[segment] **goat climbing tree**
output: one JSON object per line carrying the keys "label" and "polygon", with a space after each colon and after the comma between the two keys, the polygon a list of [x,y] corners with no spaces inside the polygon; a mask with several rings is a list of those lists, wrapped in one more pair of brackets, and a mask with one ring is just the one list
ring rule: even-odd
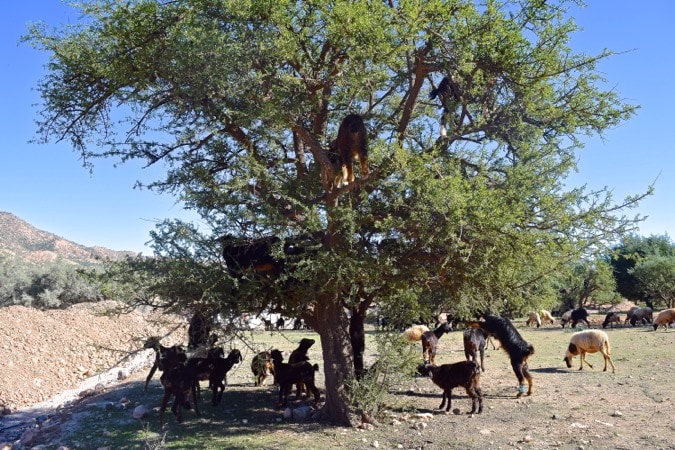
{"label": "goat climbing tree", "polygon": [[[423,2],[187,0],[82,2],[82,21],[52,31],[42,24],[31,25],[25,40],[51,57],[39,87],[44,103],[37,121],[39,141],[69,140],[87,165],[101,157],[123,162],[133,160],[166,168],[166,174],[147,188],[174,194],[203,219],[200,226],[168,219],[152,233],[156,259],[144,267],[165,263],[172,272],[161,279],[166,306],[208,301],[223,314],[270,309],[303,316],[320,335],[324,358],[327,417],[341,424],[354,424],[357,420],[343,387],[363,365],[361,348],[352,349],[351,337],[361,333],[366,310],[375,303],[381,308],[398,304],[418,313],[431,297],[460,312],[495,301],[518,303],[528,288],[555,272],[560,263],[578,258],[589,248],[634,227],[636,221],[621,214],[641,196],[614,203],[608,191],[592,192],[565,186],[562,180],[574,168],[581,135],[599,133],[629,118],[636,108],[622,102],[615,91],[604,90],[596,66],[612,52],[589,56],[575,53],[567,46],[576,25],[563,15],[568,2],[427,1]],[[338,187],[335,182],[339,167],[329,149],[341,120],[351,112],[363,116],[368,134],[370,174]],[[231,236],[243,242],[274,236],[273,256],[285,262],[283,271],[267,276],[245,271],[234,277],[222,261],[222,236]],[[308,250],[286,256],[283,242],[309,236]],[[443,81],[452,94],[429,100],[429,92]],[[445,136],[439,132],[442,110]]]}

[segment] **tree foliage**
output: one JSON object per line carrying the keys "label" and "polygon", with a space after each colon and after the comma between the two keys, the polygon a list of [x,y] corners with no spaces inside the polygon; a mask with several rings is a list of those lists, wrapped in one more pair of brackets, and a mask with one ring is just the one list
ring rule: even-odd
{"label": "tree foliage", "polygon": [[101,285],[82,275],[83,268],[58,260],[51,262],[36,264],[24,261],[19,258],[0,256],[0,306],[21,305],[41,309],[65,308],[74,304],[84,302],[99,301],[105,298]]}
{"label": "tree foliage", "polygon": [[[100,0],[81,4],[84,20],[73,26],[51,31],[37,23],[25,40],[52,56],[39,88],[45,103],[38,122],[40,140],[68,140],[88,165],[98,157],[166,166],[166,176],[147,187],[176,195],[203,218],[199,228],[167,220],[153,236],[157,260],[170,263],[163,302],[202,302],[206,296],[224,312],[240,309],[278,309],[303,316],[320,333],[325,361],[328,417],[342,423],[352,423],[348,397],[340,389],[351,376],[356,349],[350,352],[350,318],[361,317],[371,304],[392,305],[401,299],[418,306],[425,298],[464,313],[495,303],[497,309],[523,306],[527,293],[572,260],[634,228],[638,219],[625,216],[624,209],[636,205],[640,195],[615,202],[609,192],[565,187],[565,176],[574,170],[582,135],[599,134],[632,116],[636,107],[623,103],[615,91],[605,89],[596,65],[612,51],[590,56],[573,52],[568,43],[577,26],[564,15],[567,2],[517,1],[462,1],[390,2],[315,0],[306,2],[226,0]],[[281,239],[271,250],[282,261],[285,242],[303,238],[308,251],[289,258],[279,277],[232,276],[217,257],[223,235],[249,241],[272,235]],[[344,186],[334,184],[337,169],[329,149],[341,119],[352,111],[363,115],[369,132],[371,175]],[[446,77],[451,93],[441,104],[429,100],[429,92]],[[439,138],[441,108],[450,131]],[[188,283],[197,288],[188,296],[181,289]]]}
{"label": "tree foliage", "polygon": [[[637,279],[634,269],[644,261],[653,257],[675,257],[675,246],[668,235],[654,235],[647,237],[631,234],[624,237],[619,244],[614,246],[606,256],[613,269],[614,276],[617,283],[617,289],[620,294],[628,299],[646,301],[651,294],[644,289],[644,284]],[[644,272],[645,268],[640,270]]]}

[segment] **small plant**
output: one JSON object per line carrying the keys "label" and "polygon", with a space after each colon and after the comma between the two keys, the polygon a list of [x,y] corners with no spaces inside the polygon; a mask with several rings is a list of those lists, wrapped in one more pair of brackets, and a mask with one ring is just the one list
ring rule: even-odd
{"label": "small plant", "polygon": [[379,358],[366,371],[359,379],[352,379],[347,386],[350,398],[350,403],[360,412],[363,417],[371,420],[381,415],[387,403],[389,392],[402,381],[414,374],[417,361],[416,355],[411,346],[407,345],[396,333],[382,333],[375,336],[376,347]]}
{"label": "small plant", "polygon": [[166,431],[160,436],[153,438],[149,437],[151,433],[148,426],[145,430],[144,445],[144,450],[162,450],[166,448],[166,444],[165,441],[167,433]]}

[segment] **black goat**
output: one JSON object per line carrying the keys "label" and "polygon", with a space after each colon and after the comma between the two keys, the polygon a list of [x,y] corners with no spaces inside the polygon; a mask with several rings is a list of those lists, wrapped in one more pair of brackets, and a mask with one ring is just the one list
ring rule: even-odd
{"label": "black goat", "polygon": [[446,333],[452,331],[452,325],[447,322],[440,324],[434,331],[427,331],[422,334],[422,344],[423,358],[425,363],[429,362],[433,365],[435,365],[435,358],[439,339]]}
{"label": "black goat", "polygon": [[482,329],[478,328],[467,328],[463,334],[463,343],[465,356],[467,360],[477,362],[478,352],[480,355],[480,366],[483,372],[485,371],[484,364],[484,356],[486,348],[486,342],[487,344],[486,336]]}
{"label": "black goat", "polygon": [[209,345],[213,345],[217,339],[217,337],[211,335],[212,327],[211,321],[206,318],[203,313],[198,311],[194,313],[190,321],[188,329],[188,336],[189,340],[188,345],[188,350],[193,351],[199,347],[203,347]]}
{"label": "black goat", "polygon": [[653,319],[653,312],[652,308],[648,307],[643,307],[635,309],[636,310],[631,309],[632,313],[630,316],[630,323],[633,327],[639,320],[643,326],[649,323],[652,323]]}
{"label": "black goat", "polygon": [[[314,346],[315,339],[303,338],[300,342],[298,347],[294,350],[291,353],[288,360],[288,364],[293,364],[305,361],[309,361],[308,351],[310,347]],[[304,391],[308,396],[310,393],[306,386],[299,382],[296,386],[296,394],[298,399]]]}
{"label": "black goat", "polygon": [[176,345],[169,347],[161,346],[159,337],[153,336],[147,339],[144,345],[144,349],[153,349],[155,352],[155,360],[146,379],[144,390],[147,390],[150,381],[154,374],[158,368],[161,372],[165,372],[185,362],[187,358],[185,350],[181,345]]}
{"label": "black goat", "polygon": [[193,368],[188,365],[179,364],[171,369],[165,370],[160,378],[160,380],[164,388],[164,394],[160,408],[159,414],[160,420],[160,427],[162,427],[164,422],[164,412],[169,401],[172,396],[175,398],[172,406],[172,411],[176,418],[178,423],[182,423],[183,419],[182,410],[190,404],[188,399],[191,393],[196,415],[200,414],[197,403],[196,380],[196,374]]}
{"label": "black goat", "polygon": [[472,400],[472,408],[470,412],[472,414],[476,412],[480,414],[483,408],[483,395],[480,385],[480,373],[481,369],[475,361],[461,361],[453,364],[444,364],[440,366],[436,366],[425,363],[418,366],[418,372],[424,376],[429,376],[434,383],[443,390],[442,402],[438,409],[443,409],[447,402],[446,412],[451,410],[452,389],[456,387],[464,387],[468,395]]}
{"label": "black goat", "polygon": [[320,393],[314,382],[315,373],[319,370],[318,364],[311,365],[308,361],[304,361],[292,364],[283,362],[283,355],[279,350],[275,349],[270,352],[274,364],[275,378],[280,387],[279,392],[279,406],[285,407],[287,404],[288,396],[294,384],[301,383],[308,387],[313,394],[316,404],[320,399]]}
{"label": "black goat", "polygon": [[238,349],[234,349],[229,353],[227,358],[213,358],[213,367],[209,379],[209,385],[213,393],[212,398],[212,403],[214,406],[220,403],[226,384],[226,377],[228,372],[234,365],[242,362],[243,358],[240,351]]}
{"label": "black goat", "polygon": [[589,315],[585,308],[579,308],[574,310],[568,315],[569,311],[565,313],[561,316],[561,324],[564,329],[566,323],[571,321],[572,323],[571,327],[575,329],[578,322],[585,322],[590,329],[590,324],[588,320]]}
{"label": "black goat", "polygon": [[527,360],[534,352],[534,347],[523,339],[509,319],[485,313],[483,316],[485,321],[471,322],[466,323],[469,327],[482,329],[488,335],[496,337],[501,342],[501,348],[505,350],[509,356],[513,370],[518,380],[519,384],[517,397],[519,397],[525,392],[524,385],[524,378],[528,383],[527,395],[531,395],[533,390],[533,380],[529,372],[528,367]]}

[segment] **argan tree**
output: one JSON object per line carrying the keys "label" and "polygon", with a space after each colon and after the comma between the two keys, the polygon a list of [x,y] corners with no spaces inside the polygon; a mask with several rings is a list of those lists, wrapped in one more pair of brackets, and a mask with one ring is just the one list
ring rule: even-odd
{"label": "argan tree", "polygon": [[[391,1],[101,0],[82,3],[82,21],[53,31],[40,24],[31,27],[25,40],[52,56],[39,88],[45,103],[38,120],[40,140],[68,140],[88,165],[97,157],[122,161],[137,160],[166,168],[166,176],[147,187],[175,195],[204,220],[198,228],[168,220],[153,234],[156,256],[194,262],[189,281],[198,287],[195,295],[180,297],[184,301],[210,301],[224,311],[269,309],[302,316],[320,334],[324,360],[327,418],[342,424],[356,423],[345,386],[363,367],[363,318],[368,307],[403,302],[415,309],[430,297],[467,313],[495,302],[519,304],[527,286],[544,280],[560,266],[634,227],[636,219],[623,216],[623,207],[634,206],[638,196],[615,203],[607,191],[592,192],[565,186],[564,177],[574,169],[582,135],[598,134],[628,118],[636,111],[605,86],[596,65],[611,54],[577,55],[567,45],[576,25],[565,17],[566,2],[518,1]],[[344,185],[335,182],[341,168],[331,148],[341,120],[351,112],[363,116],[368,133],[370,174]],[[278,268],[227,267],[220,256],[223,242],[257,245],[266,240]],[[212,280],[213,268],[219,266],[222,279]]]}

